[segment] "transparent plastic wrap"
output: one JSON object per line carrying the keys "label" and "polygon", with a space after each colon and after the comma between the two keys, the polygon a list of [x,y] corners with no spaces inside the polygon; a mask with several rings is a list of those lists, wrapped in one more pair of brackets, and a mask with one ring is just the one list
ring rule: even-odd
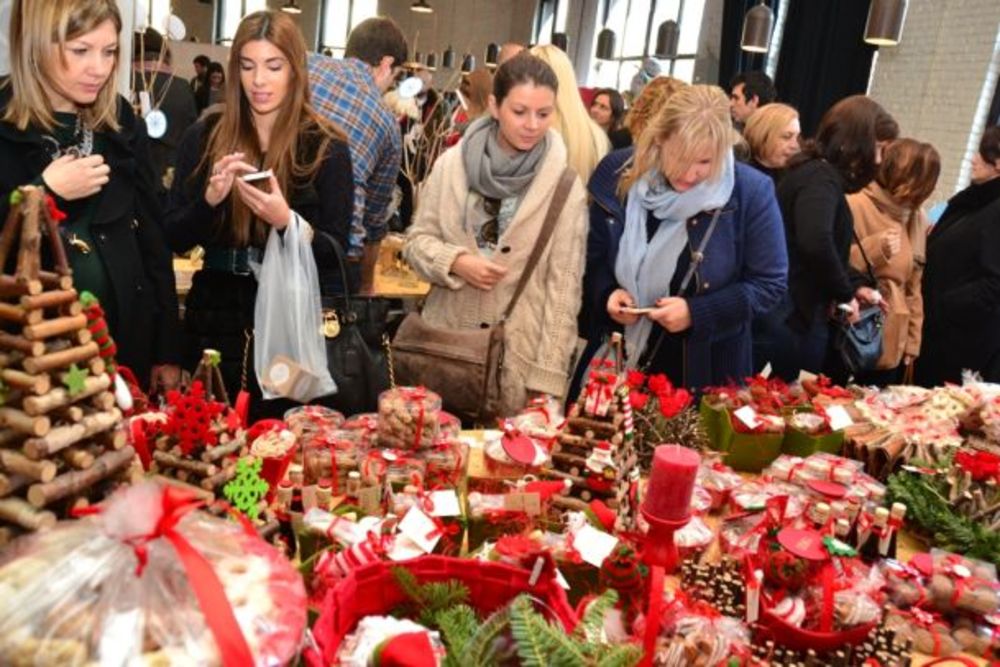
{"label": "transparent plastic wrap", "polygon": [[25,538],[7,549],[0,560],[0,654],[3,664],[42,667],[153,665],[284,665],[296,656],[306,621],[306,598],[303,582],[290,563],[275,550],[239,524],[195,510],[200,504],[184,491],[149,482],[132,487],[111,498],[102,512],[77,521],[61,523],[50,531]]}

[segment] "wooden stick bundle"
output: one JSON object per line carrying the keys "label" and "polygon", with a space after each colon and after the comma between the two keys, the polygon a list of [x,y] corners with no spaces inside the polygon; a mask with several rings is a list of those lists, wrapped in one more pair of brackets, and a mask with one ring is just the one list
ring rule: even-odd
{"label": "wooden stick bundle", "polygon": [[215,475],[219,470],[217,466],[213,464],[185,458],[161,451],[154,451],[152,455],[154,461],[163,466],[174,468],[191,472],[203,477],[209,477]]}
{"label": "wooden stick bundle", "polygon": [[[0,378],[6,384],[10,386],[28,391],[38,396],[44,395],[51,390],[51,380],[49,375],[33,375],[14,369],[8,369],[0,370]],[[42,344],[42,349],[44,352],[44,347]]]}
{"label": "wooden stick bundle", "polygon": [[88,343],[57,352],[51,352],[42,356],[25,359],[24,367],[27,372],[34,374],[53,370],[57,368],[70,366],[71,364],[84,362],[98,356],[99,350],[98,345],[92,341]]}
{"label": "wooden stick bundle", "polygon": [[[34,293],[30,293],[21,297],[20,304],[23,308],[32,310],[39,309],[50,308],[77,303],[78,295],[76,289],[56,290],[51,291],[41,294],[41,283],[37,281],[38,291]],[[85,322],[83,326],[87,326]]]}
{"label": "wooden stick bundle", "polygon": [[116,408],[109,411],[93,413],[84,417],[80,423],[55,428],[44,437],[32,438],[26,441],[23,448],[25,454],[30,458],[37,460],[48,456],[82,440],[113,428],[121,421],[122,416],[120,411]]}
{"label": "wooden stick bundle", "polygon": [[28,414],[34,416],[44,414],[56,408],[62,407],[76,403],[84,399],[107,390],[111,384],[111,378],[106,374],[88,377],[84,380],[82,391],[72,396],[67,389],[60,387],[53,389],[44,395],[25,398],[23,402],[24,411]]}
{"label": "wooden stick bundle", "polygon": [[23,333],[24,337],[30,340],[41,340],[66,334],[86,328],[87,324],[87,319],[85,315],[81,315],[54,318],[24,327]]}
{"label": "wooden stick bundle", "polygon": [[90,468],[83,470],[75,470],[60,475],[48,483],[32,485],[28,491],[28,501],[34,506],[39,508],[44,507],[50,503],[72,495],[80,494],[84,490],[89,488],[97,482],[123,470],[130,464],[135,453],[133,447],[129,446],[120,450],[108,452],[99,457]]}
{"label": "wooden stick bundle", "polygon": [[0,409],[0,426],[11,428],[31,436],[44,436],[51,430],[51,422],[47,417],[41,416],[31,416],[16,408],[4,407]]}
{"label": "wooden stick bundle", "polygon": [[56,515],[49,511],[40,511],[30,503],[20,498],[5,498],[0,500],[0,519],[10,522],[29,530],[37,530],[52,527],[56,522]]}
{"label": "wooden stick bundle", "polygon": [[0,463],[6,472],[25,476],[37,481],[46,482],[50,481],[55,477],[57,470],[56,462],[49,460],[34,461],[17,452],[9,450],[0,450]]}

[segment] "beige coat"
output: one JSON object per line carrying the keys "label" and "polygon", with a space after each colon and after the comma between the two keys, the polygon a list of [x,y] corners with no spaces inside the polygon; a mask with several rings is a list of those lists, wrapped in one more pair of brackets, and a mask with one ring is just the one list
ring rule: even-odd
{"label": "beige coat", "polygon": [[[467,329],[496,324],[507,306],[542,225],[548,207],[567,162],[566,149],[558,134],[551,129],[547,135],[550,147],[508,227],[498,241],[492,260],[510,269],[502,281],[489,292],[474,288],[449,270],[460,253],[480,253],[472,232],[463,224],[470,194],[462,158],[462,142],[440,156],[421,192],[418,209],[408,233],[403,256],[418,273],[433,284],[422,314],[429,325]],[[504,367],[502,376],[503,414],[514,414],[526,404],[528,391],[543,392],[560,398],[566,391],[577,338],[577,314],[580,306],[588,224],[585,187],[576,179],[547,247],[508,322]]]}
{"label": "beige coat", "polygon": [[[921,291],[921,280],[925,261],[927,220],[921,210],[912,211],[897,204],[877,183],[873,182],[857,193],[851,194],[847,198],[854,220],[854,228],[864,248],[878,282],[878,288],[888,305],[884,331],[883,352],[878,364],[879,369],[889,369],[899,367],[905,353],[917,358],[920,352],[923,317],[923,303]],[[900,251],[889,259],[882,251],[882,239],[886,231],[896,228],[901,232]],[[851,266],[866,273],[866,264],[855,243],[851,250]]]}

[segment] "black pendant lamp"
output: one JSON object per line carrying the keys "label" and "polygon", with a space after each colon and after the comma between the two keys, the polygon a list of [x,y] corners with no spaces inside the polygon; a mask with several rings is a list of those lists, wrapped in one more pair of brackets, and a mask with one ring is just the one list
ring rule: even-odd
{"label": "black pendant lamp", "polygon": [[451,45],[449,45],[442,55],[442,67],[445,69],[450,69],[454,68],[455,62],[455,53]]}
{"label": "black pendant lamp", "polygon": [[568,35],[564,32],[557,32],[552,34],[551,41],[552,45],[568,53]]}
{"label": "black pendant lamp", "polygon": [[771,36],[774,23],[774,13],[762,0],[760,4],[750,9],[747,13],[744,21],[741,42],[741,48],[746,51],[757,53],[766,53],[769,49]]}
{"label": "black pendant lamp", "polygon": [[476,60],[475,56],[470,53],[466,53],[463,59],[461,66],[461,72],[466,73],[470,73],[475,69],[476,65]]}
{"label": "black pendant lamp", "polygon": [[672,20],[666,20],[660,24],[657,34],[656,46],[654,56],[659,59],[668,59],[676,57],[677,53],[680,33],[679,27],[676,21]]}
{"label": "black pendant lamp", "polygon": [[872,0],[867,20],[864,37],[864,42],[877,46],[896,46],[900,41],[907,5],[907,0]]}
{"label": "black pendant lamp", "polygon": [[287,13],[294,14],[301,14],[302,10],[297,4],[296,0],[287,0],[281,8],[282,11]]}
{"label": "black pendant lamp", "polygon": [[433,13],[433,8],[424,0],[417,0],[411,4],[411,11],[418,13]]}
{"label": "black pendant lamp", "polygon": [[426,66],[428,70],[432,71],[436,71],[437,67],[437,52],[429,52],[426,57]]}
{"label": "black pendant lamp", "polygon": [[495,43],[492,42],[487,45],[485,55],[485,64],[488,66],[496,66],[497,64],[499,53],[499,46]]}
{"label": "black pendant lamp", "polygon": [[612,60],[615,58],[616,42],[616,36],[614,31],[607,27],[608,16],[611,4],[611,0],[605,0],[604,5],[604,13],[603,24],[605,27],[599,32],[596,53],[596,58],[602,60]]}

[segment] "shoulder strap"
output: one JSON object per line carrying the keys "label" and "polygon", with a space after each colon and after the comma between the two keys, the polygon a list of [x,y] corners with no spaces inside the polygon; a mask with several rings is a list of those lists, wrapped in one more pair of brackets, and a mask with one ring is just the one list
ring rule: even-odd
{"label": "shoulder strap", "polygon": [[563,172],[551,200],[538,237],[521,274],[513,295],[500,321],[504,322],[508,319],[525,288],[542,254],[547,246],[574,182],[577,174],[568,166]]}
{"label": "shoulder strap", "polygon": [[859,237],[855,229],[852,228],[852,231],[854,242],[858,247],[866,266],[868,276],[871,283],[871,287],[877,287],[878,282],[875,276],[871,262],[870,262]]}

